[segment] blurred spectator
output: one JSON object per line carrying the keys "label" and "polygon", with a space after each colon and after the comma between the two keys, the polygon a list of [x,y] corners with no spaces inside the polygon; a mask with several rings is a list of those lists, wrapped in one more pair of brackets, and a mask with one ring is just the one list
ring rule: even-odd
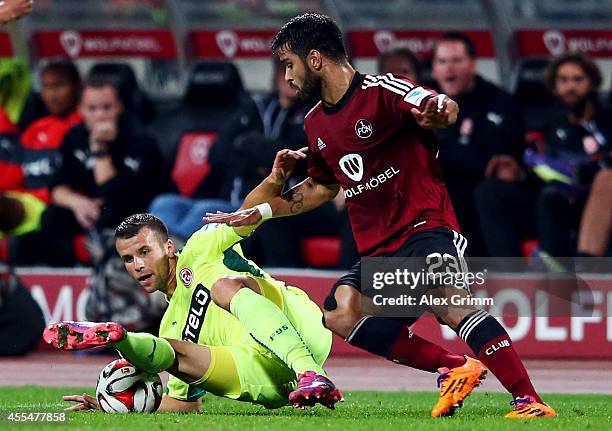
{"label": "blurred spectator", "polygon": [[38,345],[45,325],[45,321],[42,310],[16,275],[0,268],[0,356],[12,356],[23,355],[35,349]]}
{"label": "blurred spectator", "polygon": [[486,178],[496,178],[506,181],[514,181],[520,178],[521,172],[519,165],[515,158],[520,154],[522,143],[519,113],[510,95],[478,75],[476,69],[476,49],[474,43],[462,33],[451,32],[440,37],[434,48],[432,67],[432,75],[441,91],[459,103],[460,110],[456,124],[436,131],[440,143],[439,159],[450,196],[462,230],[469,240],[469,252],[473,255],[484,255],[485,251],[480,233],[479,223],[474,201],[474,191],[477,185]]}
{"label": "blurred spectator", "polygon": [[124,114],[129,117],[129,120],[133,126],[143,127],[151,122],[155,116],[155,110],[152,102],[144,91],[140,87],[133,69],[129,64],[123,63],[105,63],[101,62],[94,65],[90,70],[88,76],[89,78],[102,77],[114,82],[119,92],[119,96],[124,109]]}
{"label": "blurred spectator", "polygon": [[377,73],[382,75],[389,73],[399,74],[419,83],[421,67],[419,60],[413,52],[406,46],[399,44],[397,44],[380,54],[377,60]]}
{"label": "blurred spectator", "polygon": [[81,88],[80,74],[74,64],[67,60],[53,60],[43,65],[40,72],[41,96],[49,115],[33,122],[21,135],[20,142],[12,147],[10,158],[0,157],[7,164],[2,171],[3,178],[0,184],[1,201],[0,211],[0,234],[19,235],[37,230],[40,226],[40,219],[43,209],[51,202],[50,183],[58,163],[59,147],[69,129],[82,121],[77,109]]}
{"label": "blurred spectator", "polygon": [[82,84],[78,69],[70,60],[53,60],[43,66],[40,73],[41,89],[41,97],[49,115],[33,122],[21,135],[21,143],[24,150],[22,164],[25,189],[46,203],[50,203],[51,198],[49,187],[51,179],[57,167],[58,150],[67,132],[74,126],[82,122],[81,114],[77,110],[80,97]]}
{"label": "blurred spectator", "polygon": [[[541,251],[553,256],[573,256],[576,252],[576,238],[582,212],[590,185],[600,168],[610,166],[610,153],[612,138],[611,113],[598,103],[597,92],[601,82],[601,75],[595,63],[584,54],[567,53],[551,61],[545,75],[546,84],[564,112],[550,123],[546,131],[544,154],[526,151],[526,160],[543,186],[535,187],[528,182],[504,184],[492,182],[484,185],[477,192],[477,199],[484,236],[490,253],[497,256],[520,256],[520,241],[532,232],[537,232],[540,242]],[[601,172],[593,197],[588,217],[583,223],[583,240],[591,245],[582,252],[590,254],[588,250],[600,252],[604,238],[598,239],[599,246],[593,247],[587,236],[599,235],[606,230],[592,224],[605,223],[605,219],[596,222],[600,209],[606,207],[606,203],[600,201],[602,192],[606,187],[599,182],[605,180],[606,174]]]}
{"label": "blurred spectator", "polygon": [[[239,207],[242,199],[248,190],[233,192],[234,182],[238,183],[243,180],[239,169],[256,162],[238,157],[239,153],[233,147],[233,140],[236,136],[250,131],[251,126],[256,128],[255,135],[264,125],[248,124],[250,111],[245,115],[245,107],[257,109],[252,98],[245,93],[238,70],[234,64],[225,62],[201,62],[192,67],[186,92],[180,109],[164,116],[156,122],[155,133],[168,142],[175,143],[172,148],[175,160],[173,176],[182,194],[164,194],[156,197],[149,210],[164,221],[174,239],[184,241],[203,225],[202,217],[208,211],[233,211]],[[190,163],[185,166],[179,166],[180,152],[187,143],[186,136],[199,133],[217,137],[209,151],[193,146],[188,149],[188,159],[194,159],[192,152],[204,153],[205,162],[197,166]],[[199,182],[193,183],[193,187],[181,187],[181,181],[188,179],[192,182],[193,170],[198,169],[207,171]]]}
{"label": "blurred spectator", "polygon": [[[246,106],[233,125],[229,125],[225,132],[220,134],[219,145],[214,147],[210,159],[221,164],[232,173],[227,177],[222,190],[226,197],[239,196],[240,203],[249,191],[256,187],[269,173],[277,151],[286,148],[296,150],[308,146],[303,126],[303,120],[308,108],[297,97],[296,91],[289,86],[284,77],[286,68],[275,58],[274,63],[273,88],[277,91],[265,97],[254,97],[252,104]],[[251,257],[255,256],[267,266],[280,267],[301,267],[306,266],[301,253],[300,240],[313,236],[334,236],[339,234],[340,214],[334,203],[330,202],[314,210],[315,213],[277,219],[258,228],[251,238],[244,243],[245,253]],[[287,185],[291,187],[306,178],[306,161],[300,161]]]}
{"label": "blurred spectator", "polygon": [[[214,172],[222,175],[220,189],[214,198],[197,198],[201,190],[196,190],[196,196],[192,198],[174,194],[158,196],[152,203],[150,211],[164,221],[171,235],[184,241],[203,225],[202,218],[206,212],[224,211],[231,212],[240,207],[242,200],[251,189],[256,186],[269,171],[268,166],[274,158],[276,151],[283,148],[282,143],[292,148],[299,146],[302,141],[301,120],[305,110],[296,106],[295,99],[285,92],[266,96],[255,95],[245,100],[236,114],[220,130],[216,141],[210,151],[208,158]],[[282,134],[283,142],[276,142]],[[295,141],[296,130],[299,138]],[[293,91],[287,86],[288,92]]]}
{"label": "blurred spectator", "polygon": [[538,230],[541,249],[553,256],[573,256],[576,251],[576,234],[586,197],[583,191],[590,186],[597,171],[603,166],[610,166],[610,152],[612,148],[612,113],[598,103],[598,91],[602,81],[601,73],[593,60],[580,53],[567,53],[552,61],[546,72],[545,79],[547,86],[567,112],[552,123],[546,138],[545,150],[548,157],[553,161],[566,162],[576,173],[571,183],[567,185],[555,180],[549,182],[540,194],[537,205],[538,217]]}
{"label": "blurred spectator", "polygon": [[[85,123],[72,128],[66,135],[60,147],[61,162],[52,182],[53,204],[44,212],[41,231],[44,244],[39,241],[35,248],[38,252],[39,258],[49,264],[66,266],[74,264],[73,237],[93,230],[99,232],[105,229],[112,229],[125,217],[133,213],[145,211],[153,197],[159,193],[173,189],[169,174],[156,143],[151,137],[135,133],[129,123],[122,118],[123,107],[119,99],[118,91],[113,82],[96,77],[85,84],[79,107]],[[27,255],[33,252],[32,247],[26,246],[20,254],[20,259],[27,259]]]}
{"label": "blurred spectator", "polygon": [[[273,85],[276,91],[267,95],[254,95],[243,102],[235,116],[220,130],[217,140],[209,152],[209,161],[214,171],[222,174],[220,190],[216,198],[194,199],[178,195],[164,195],[157,197],[149,209],[166,223],[171,234],[184,240],[203,225],[202,218],[206,212],[231,211],[237,209],[248,192],[259,184],[268,174],[277,151],[285,148],[298,149],[307,145],[303,125],[303,119],[307,108],[299,102],[295,93],[284,80],[284,68],[275,61]],[[315,234],[337,234],[338,214],[331,204],[321,211],[332,222],[320,228],[319,223],[311,223],[312,217],[280,220],[260,229],[244,246],[246,254],[256,254],[269,266],[303,266],[299,244],[299,238]],[[305,176],[305,164],[296,170],[294,183]]]}

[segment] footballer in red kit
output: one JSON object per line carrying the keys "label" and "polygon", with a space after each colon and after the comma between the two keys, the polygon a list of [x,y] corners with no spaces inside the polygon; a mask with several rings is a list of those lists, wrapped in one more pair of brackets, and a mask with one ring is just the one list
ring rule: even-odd
{"label": "footballer in red kit", "polygon": [[333,106],[327,106],[320,102],[305,116],[305,124],[310,150],[308,175],[320,183],[339,183],[343,190],[360,256],[370,256],[397,251],[411,235],[417,232],[438,227],[459,231],[457,223],[436,157],[437,151],[436,138],[431,130],[425,130],[417,124],[410,110],[423,108],[426,102],[435,96],[434,92],[404,78],[390,74],[379,76],[355,74],[348,90],[339,102]]}
{"label": "footballer in red kit", "polygon": [[[233,226],[254,225],[273,217],[291,216],[309,211],[334,198],[342,187],[360,256],[429,257],[444,256],[466,271],[462,256],[468,241],[461,236],[436,158],[437,144],[432,130],[446,127],[456,121],[459,105],[445,95],[436,93],[409,80],[395,75],[361,75],[349,63],[341,31],[331,18],[314,12],[295,17],[282,27],[272,42],[272,50],[285,66],[285,79],[303,100],[317,102],[304,120],[309,147],[299,151],[282,150],[277,156],[270,176],[248,194],[249,202],[260,202],[256,206],[228,214],[208,214],[203,218],[208,222],[228,223]],[[438,320],[455,331],[473,351],[475,358],[454,354],[414,334],[409,327],[421,314],[395,318],[381,317],[370,311],[362,293],[361,262],[357,262],[349,272],[335,283],[324,304],[324,322],[327,327],[353,345],[394,362],[426,371],[439,373],[440,396],[431,413],[435,417],[452,415],[491,370],[513,397],[514,410],[507,414],[507,418],[532,418],[556,415],[555,411],[543,402],[535,390],[506,330],[492,315],[473,306],[442,305],[428,307]],[[454,296],[470,299],[469,289],[444,282],[433,286],[426,286],[423,294],[440,299]],[[283,193],[284,182],[299,158],[305,158],[308,149],[309,178]]]}

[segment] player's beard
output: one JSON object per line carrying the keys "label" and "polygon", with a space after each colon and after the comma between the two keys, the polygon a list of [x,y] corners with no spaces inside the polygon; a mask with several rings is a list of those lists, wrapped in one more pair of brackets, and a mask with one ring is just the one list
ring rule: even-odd
{"label": "player's beard", "polygon": [[321,90],[322,86],[321,82],[321,78],[316,75],[309,70],[308,67],[305,67],[305,75],[304,82],[301,89],[299,89],[298,93],[298,97],[303,101],[307,103],[311,103],[315,102],[319,100],[321,96]]}

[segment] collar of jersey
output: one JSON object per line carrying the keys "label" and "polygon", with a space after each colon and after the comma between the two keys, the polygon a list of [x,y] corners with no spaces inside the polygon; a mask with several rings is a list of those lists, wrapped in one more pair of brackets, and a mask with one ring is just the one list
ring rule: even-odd
{"label": "collar of jersey", "polygon": [[345,93],[342,97],[336,104],[332,105],[326,105],[325,103],[321,103],[323,111],[327,114],[334,114],[340,111],[350,100],[352,96],[356,90],[361,84],[363,80],[363,75],[356,71],[354,76],[349,87]]}

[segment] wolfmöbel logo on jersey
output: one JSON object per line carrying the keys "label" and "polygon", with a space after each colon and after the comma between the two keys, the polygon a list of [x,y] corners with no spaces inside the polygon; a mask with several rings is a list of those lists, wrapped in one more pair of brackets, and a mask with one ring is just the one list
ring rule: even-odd
{"label": "wolfm\u00f6bel logo on jersey", "polygon": [[585,52],[594,57],[612,57],[612,31],[608,30],[568,30],[551,29],[547,30],[521,30],[517,32],[519,47],[521,55],[526,57],[533,56],[557,56],[567,51],[580,51]]}
{"label": "wolfm\u00f6bel logo on jersey", "polygon": [[277,32],[273,30],[233,30],[226,29],[222,30],[205,30],[192,32],[191,39],[194,55],[199,58],[267,58],[271,57],[270,42]]}
{"label": "wolfm\u00f6bel logo on jersey", "polygon": [[[418,55],[422,57],[431,57],[435,42],[445,31],[414,31],[381,29],[379,30],[363,30],[351,31],[347,33],[347,38],[353,55],[357,57],[377,57],[381,52],[385,51],[398,42],[405,45]],[[470,31],[463,31],[475,42],[478,57],[491,58],[495,56],[492,38],[488,31],[472,30]]]}
{"label": "wolfm\u00f6bel logo on jersey", "polygon": [[48,57],[62,55],[67,55],[72,58],[86,57],[123,56],[168,59],[176,58],[176,49],[172,33],[166,30],[85,30],[81,31],[73,30],[65,30],[63,31],[43,31],[35,33],[34,37],[41,56]]}

